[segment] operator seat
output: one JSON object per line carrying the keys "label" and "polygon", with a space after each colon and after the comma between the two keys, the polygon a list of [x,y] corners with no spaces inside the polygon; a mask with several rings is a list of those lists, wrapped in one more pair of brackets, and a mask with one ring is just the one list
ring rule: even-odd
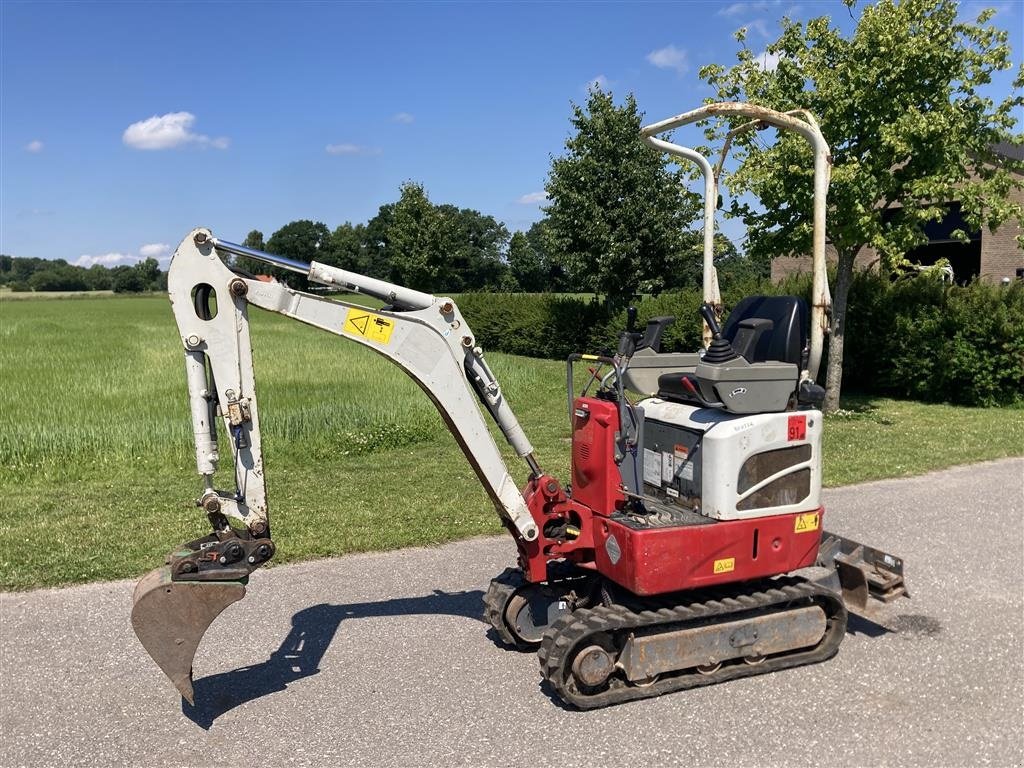
{"label": "operator seat", "polygon": [[668,373],[658,377],[658,396],[668,400],[721,407],[732,412],[749,412],[783,410],[790,395],[797,391],[800,371],[807,365],[808,309],[805,301],[796,296],[750,296],[739,302],[730,314],[722,330],[721,339],[712,344],[693,374]]}
{"label": "operator seat", "polygon": [[736,352],[750,363],[773,361],[792,363],[802,370],[807,352],[808,310],[805,300],[794,296],[749,296],[739,302],[728,316],[722,334]]}

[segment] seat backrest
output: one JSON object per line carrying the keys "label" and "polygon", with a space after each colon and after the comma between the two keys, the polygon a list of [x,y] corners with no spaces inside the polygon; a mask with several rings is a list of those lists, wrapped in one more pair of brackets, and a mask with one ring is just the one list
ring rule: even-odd
{"label": "seat backrest", "polygon": [[803,299],[793,296],[750,296],[739,302],[729,315],[722,332],[723,337],[731,343],[735,340],[742,321],[754,319],[770,320],[773,328],[761,334],[747,362],[753,363],[758,362],[777,361],[795,364],[799,369],[803,367],[808,331],[808,312],[806,303]]}

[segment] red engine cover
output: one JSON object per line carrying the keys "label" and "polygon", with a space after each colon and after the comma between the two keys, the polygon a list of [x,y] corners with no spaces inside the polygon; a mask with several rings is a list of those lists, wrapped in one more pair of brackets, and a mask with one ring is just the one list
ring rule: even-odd
{"label": "red engine cover", "polygon": [[572,448],[572,496],[574,500],[590,508],[597,514],[608,516],[624,503],[625,499],[620,489],[622,482],[618,466],[614,461],[616,433],[619,429],[619,417],[617,405],[609,401],[581,396],[574,401]]}
{"label": "red engine cover", "polygon": [[823,508],[809,512],[678,527],[633,529],[615,520],[594,519],[595,558],[599,572],[638,595],[653,595],[723,583],[737,582],[776,575],[814,564],[820,541]]}

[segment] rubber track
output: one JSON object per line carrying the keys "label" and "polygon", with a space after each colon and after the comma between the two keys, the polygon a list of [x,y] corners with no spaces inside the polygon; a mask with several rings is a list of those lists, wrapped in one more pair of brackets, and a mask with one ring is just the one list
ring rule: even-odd
{"label": "rubber track", "polygon": [[[823,661],[835,655],[846,630],[847,612],[840,596],[828,589],[796,577],[781,577],[763,583],[754,591],[718,590],[708,593],[710,599],[687,604],[645,603],[646,609],[634,610],[623,605],[601,606],[576,611],[555,621],[545,634],[538,652],[542,675],[562,700],[580,709],[596,708],[779,670]],[[827,622],[825,634],[819,644],[812,648],[770,657],[756,665],[746,664],[740,659],[725,663],[717,672],[705,675],[698,672],[667,673],[654,683],[642,686],[630,683],[619,673],[613,674],[606,689],[588,693],[578,689],[571,671],[573,652],[586,644],[589,637],[598,633],[612,633],[719,618],[729,620],[732,614],[758,611],[796,601],[805,605],[810,599],[825,610]]]}
{"label": "rubber track", "polygon": [[502,643],[511,648],[522,651],[534,651],[537,647],[537,643],[526,644],[516,638],[507,625],[504,615],[505,608],[516,591],[527,583],[521,569],[509,567],[491,580],[488,589],[483,598],[484,610],[484,618],[495,631]]}

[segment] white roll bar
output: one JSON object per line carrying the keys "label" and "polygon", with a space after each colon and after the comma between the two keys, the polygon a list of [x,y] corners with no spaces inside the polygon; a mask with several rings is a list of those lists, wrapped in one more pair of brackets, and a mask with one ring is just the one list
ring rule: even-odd
{"label": "white roll bar", "polygon": [[[831,161],[830,149],[815,118],[805,110],[795,110],[785,113],[743,102],[718,102],[642,127],[641,132],[642,139],[652,147],[698,162],[705,176],[704,263],[704,299],[710,303],[709,275],[714,280],[713,259],[713,216],[717,198],[718,180],[733,138],[753,128],[767,124],[797,133],[810,143],[814,153],[814,191],[812,265],[813,274],[810,352],[807,370],[801,373],[801,379],[816,380],[823,349],[824,334],[828,331],[831,297],[827,277],[825,257],[827,191],[830,177]],[[693,150],[656,137],[656,135],[686,125],[714,117],[720,118],[745,117],[751,120],[728,132],[717,165],[712,173],[708,161]],[[714,298],[718,299],[715,285]]]}

